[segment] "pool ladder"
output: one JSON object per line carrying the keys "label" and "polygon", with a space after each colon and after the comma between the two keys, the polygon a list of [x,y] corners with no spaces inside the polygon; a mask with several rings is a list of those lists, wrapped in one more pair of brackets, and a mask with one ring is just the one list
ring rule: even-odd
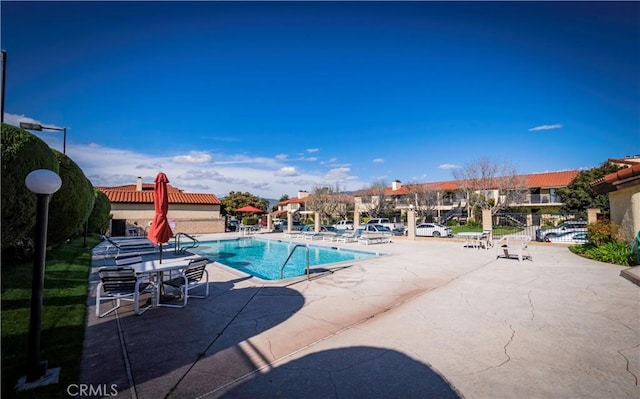
{"label": "pool ladder", "polygon": [[308,281],[310,278],[310,272],[309,253],[309,249],[307,245],[305,244],[296,244],[291,251],[288,257],[283,264],[280,271],[280,279],[283,279],[283,272],[284,268],[294,253],[297,248],[301,247],[306,249],[306,271]]}
{"label": "pool ladder", "polygon": [[[180,232],[175,236],[174,241],[174,250],[175,254],[182,254],[186,253],[187,249],[199,247],[199,241],[194,237],[186,233]],[[181,247],[181,237],[185,237],[193,241],[191,243],[187,243],[186,245]]]}

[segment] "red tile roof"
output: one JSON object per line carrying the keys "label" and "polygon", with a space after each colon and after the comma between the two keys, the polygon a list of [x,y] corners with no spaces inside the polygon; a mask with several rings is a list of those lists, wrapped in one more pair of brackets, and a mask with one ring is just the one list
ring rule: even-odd
{"label": "red tile roof", "polygon": [[[566,186],[578,175],[579,171],[575,170],[570,171],[548,172],[542,173],[519,175],[524,181],[527,188],[557,188]],[[394,191],[391,187],[385,187],[385,196],[401,196],[409,194],[414,189],[422,190],[445,191],[454,191],[460,188],[460,182],[456,180],[446,181],[404,185]],[[369,190],[361,190],[355,195],[365,195]]]}
{"label": "red tile roof", "polygon": [[[143,184],[143,191],[136,191],[136,185],[129,185],[113,187],[98,187],[107,197],[111,203],[154,203],[153,192],[153,188],[154,184]],[[220,201],[214,194],[198,193],[185,193],[171,185],[167,185],[167,192],[169,204],[187,204],[210,205],[221,205]]]}
{"label": "red tile roof", "polygon": [[[307,196],[302,198],[294,198],[283,201],[277,203],[278,206],[282,206],[295,203],[306,203],[314,196],[311,194]],[[344,194],[342,195],[337,193],[336,197],[337,197],[339,201],[345,202],[349,202],[349,201],[353,202],[353,196]]]}
{"label": "red tile roof", "polygon": [[640,184],[640,163],[635,163],[633,166],[624,168],[603,177],[591,183],[590,184],[594,191],[599,194],[603,194],[633,185]]}
{"label": "red tile roof", "polygon": [[527,188],[555,188],[568,186],[571,181],[578,175],[579,171],[577,170],[573,170],[569,171],[551,172],[532,174],[522,175],[527,184]]}

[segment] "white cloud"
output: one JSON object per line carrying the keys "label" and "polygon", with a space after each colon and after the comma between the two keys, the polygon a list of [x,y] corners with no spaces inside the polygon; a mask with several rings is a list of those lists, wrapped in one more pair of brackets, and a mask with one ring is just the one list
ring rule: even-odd
{"label": "white cloud", "polygon": [[558,129],[564,127],[560,124],[555,124],[551,125],[543,125],[535,127],[528,129],[528,131],[534,131],[547,130]]}
{"label": "white cloud", "polygon": [[289,177],[298,176],[299,174],[295,167],[282,167],[282,168],[274,173],[274,175],[284,177]]}
{"label": "white cloud", "polygon": [[[67,142],[67,155],[76,162],[94,186],[104,186],[108,187],[135,184],[137,177],[141,177],[145,183],[152,183],[159,171],[169,176],[170,184],[186,192],[197,193],[212,193],[222,197],[232,191],[241,192],[247,191],[264,198],[280,198],[283,194],[294,195],[299,190],[311,190],[316,186],[339,182],[345,190],[356,190],[367,185],[356,177],[349,174],[348,164],[336,165],[330,170],[305,171],[293,166],[284,165],[282,161],[290,159],[287,154],[279,154],[274,157],[253,157],[246,154],[214,153],[196,150],[191,152],[171,153],[161,156],[140,151],[109,147],[93,142],[87,143]],[[62,135],[57,132],[33,132],[53,148],[62,150]],[[20,121],[35,123],[41,122],[25,116],[5,113],[5,122],[18,127]],[[313,161],[318,158],[303,156],[320,150],[312,149],[301,154],[298,160]]]}
{"label": "white cloud", "polygon": [[438,166],[438,169],[448,170],[461,168],[461,166],[453,164],[442,164]]}
{"label": "white cloud", "polygon": [[335,168],[328,171],[324,176],[325,179],[331,181],[344,181],[358,179],[354,176],[349,175],[350,168],[346,167],[338,167],[340,168]]}
{"label": "white cloud", "polygon": [[173,161],[177,163],[209,163],[213,160],[210,154],[203,152],[197,152],[193,151],[187,155],[179,155],[173,157]]}
{"label": "white cloud", "polygon": [[312,148],[305,150],[310,153],[314,153],[319,151],[319,149],[317,148]]}
{"label": "white cloud", "polygon": [[371,161],[374,163],[383,163],[386,161],[382,158],[376,158]]}

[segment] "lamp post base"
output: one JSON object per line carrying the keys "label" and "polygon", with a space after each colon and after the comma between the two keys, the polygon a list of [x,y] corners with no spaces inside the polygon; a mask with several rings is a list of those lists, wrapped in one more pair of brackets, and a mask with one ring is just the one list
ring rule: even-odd
{"label": "lamp post base", "polygon": [[27,382],[27,376],[22,376],[18,381],[15,387],[17,391],[25,391],[40,387],[59,383],[60,367],[55,368],[51,369],[47,369],[47,361],[42,361],[41,365],[45,370],[44,374],[40,378],[36,380],[31,382]]}

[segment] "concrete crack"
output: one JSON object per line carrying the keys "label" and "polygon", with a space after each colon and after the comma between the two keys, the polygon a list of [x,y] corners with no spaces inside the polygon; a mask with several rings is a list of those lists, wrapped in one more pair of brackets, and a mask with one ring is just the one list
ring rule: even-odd
{"label": "concrete crack", "polygon": [[508,347],[513,341],[516,333],[511,324],[507,324],[512,332],[511,336],[508,342],[503,346],[504,353],[507,358],[506,360],[494,367],[498,368],[510,361],[511,359],[507,349]]}
{"label": "concrete crack", "polygon": [[535,318],[535,308],[532,301],[531,295],[531,291],[528,292],[528,297],[530,308],[531,316],[530,320],[533,321]]}
{"label": "concrete crack", "polygon": [[591,293],[596,296],[600,296],[599,295],[596,290],[595,290],[589,285],[584,289],[587,291]]}
{"label": "concrete crack", "polygon": [[638,386],[638,376],[635,375],[629,368],[629,361],[627,357],[622,353],[623,350],[630,349],[634,349],[638,347],[640,345],[636,345],[630,348],[624,348],[620,350],[616,351],[625,359],[626,365],[626,371],[633,376],[635,383],[636,386]]}

